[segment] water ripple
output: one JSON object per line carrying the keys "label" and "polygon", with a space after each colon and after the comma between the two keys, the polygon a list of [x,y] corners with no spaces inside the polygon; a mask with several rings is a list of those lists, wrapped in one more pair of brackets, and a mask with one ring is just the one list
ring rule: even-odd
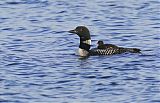
{"label": "water ripple", "polygon": [[[0,81],[1,83],[0,102],[5,103],[27,103],[31,102],[36,103],[104,103],[108,102],[113,103],[159,103],[160,93],[159,84],[160,86],[159,69],[160,65],[159,46],[159,33],[158,29],[160,28],[159,17],[159,1],[155,0],[142,1],[121,1],[111,0],[107,1],[101,0],[87,1],[77,1],[71,0],[69,1],[63,0],[0,0],[0,10],[1,14],[0,21],[1,25],[0,30],[1,35],[0,38]],[[136,47],[142,49],[142,54],[133,54],[127,53],[118,55],[106,56],[96,56],[80,59],[75,53],[79,45],[79,39],[77,35],[69,34],[68,31],[79,25],[86,25],[90,30],[92,41],[92,48],[96,47],[97,40],[104,40],[105,43],[109,43],[124,47]]]}

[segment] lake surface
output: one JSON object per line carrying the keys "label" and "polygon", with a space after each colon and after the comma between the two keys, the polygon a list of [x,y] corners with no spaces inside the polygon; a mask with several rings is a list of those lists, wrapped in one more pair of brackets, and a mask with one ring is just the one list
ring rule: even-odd
{"label": "lake surface", "polygon": [[[0,103],[160,103],[160,0],[1,0],[0,3]],[[128,53],[109,56],[92,56],[86,59],[81,59],[75,54],[79,44],[79,39],[77,35],[70,34],[66,31],[73,29],[80,25],[84,25],[90,29],[92,40],[92,48],[96,47],[97,40],[104,40],[105,43],[110,43],[124,47],[136,47],[142,49],[142,54],[134,54]]]}

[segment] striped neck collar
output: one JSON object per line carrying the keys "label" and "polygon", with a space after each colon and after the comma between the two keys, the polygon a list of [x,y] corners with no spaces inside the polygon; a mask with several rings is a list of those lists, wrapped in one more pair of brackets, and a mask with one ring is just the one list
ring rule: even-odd
{"label": "striped neck collar", "polygon": [[84,40],[80,39],[80,43],[79,48],[83,49],[89,52],[89,51],[91,44],[91,40],[90,39],[86,40]]}

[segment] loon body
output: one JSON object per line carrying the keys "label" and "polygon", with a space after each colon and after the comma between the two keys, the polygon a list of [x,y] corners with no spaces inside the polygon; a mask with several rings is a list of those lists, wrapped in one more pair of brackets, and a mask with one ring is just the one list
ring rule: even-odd
{"label": "loon body", "polygon": [[79,51],[79,55],[84,57],[86,56],[101,55],[108,55],[119,54],[127,52],[136,53],[140,53],[140,49],[134,48],[126,48],[120,47],[113,45],[110,47],[106,48],[103,46],[99,48],[100,47],[96,48],[90,49],[91,45],[91,39],[89,29],[84,26],[80,26],[76,27],[76,29],[68,31],[71,33],[77,34],[80,38],[80,43],[78,53]]}

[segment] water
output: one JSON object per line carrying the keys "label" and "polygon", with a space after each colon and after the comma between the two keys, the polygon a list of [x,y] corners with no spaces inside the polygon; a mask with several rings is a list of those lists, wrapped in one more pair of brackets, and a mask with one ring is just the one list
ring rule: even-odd
{"label": "water", "polygon": [[[73,0],[1,0],[0,3],[0,70],[0,102],[3,103],[160,103],[160,34],[160,0],[92,0],[83,0],[79,1]],[[79,44],[79,38],[75,35],[65,32],[79,25],[85,25],[90,29],[92,40],[92,47],[96,47],[97,40],[103,40],[107,43],[111,43],[125,47],[136,47],[142,49],[142,54],[124,54],[109,56],[95,56],[80,60],[78,55],[74,55]]]}

